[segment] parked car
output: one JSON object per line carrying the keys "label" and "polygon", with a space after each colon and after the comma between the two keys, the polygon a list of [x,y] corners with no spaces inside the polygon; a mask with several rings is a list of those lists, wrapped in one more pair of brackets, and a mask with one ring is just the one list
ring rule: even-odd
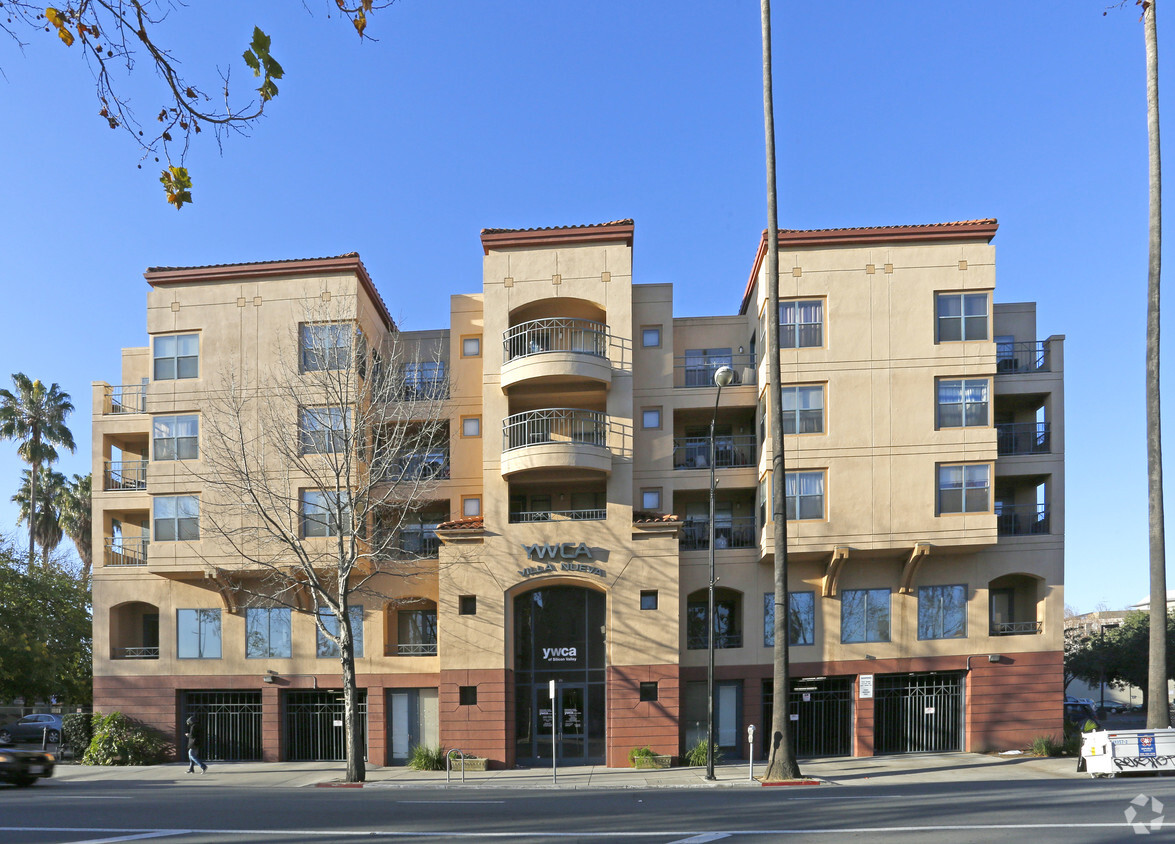
{"label": "parked car", "polygon": [[1076,699],[1067,698],[1064,704],[1064,716],[1066,723],[1074,725],[1078,731],[1085,732],[1091,729],[1101,729],[1101,725],[1096,712],[1096,708],[1090,703],[1080,702]]}
{"label": "parked car", "polygon": [[62,719],[59,715],[44,713],[40,713],[26,716],[15,722],[0,728],[0,744],[27,742],[41,742],[48,730],[47,739],[49,743],[56,744],[60,742],[62,731]]}
{"label": "parked car", "polygon": [[39,778],[51,777],[54,771],[55,759],[54,754],[40,751],[18,750],[0,742],[0,781],[11,783],[19,787],[31,786]]}

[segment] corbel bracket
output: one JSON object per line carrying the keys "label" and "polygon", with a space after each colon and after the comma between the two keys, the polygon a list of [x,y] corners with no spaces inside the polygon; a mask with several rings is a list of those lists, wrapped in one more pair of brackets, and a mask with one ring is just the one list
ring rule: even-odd
{"label": "corbel bracket", "polygon": [[913,589],[912,585],[917,572],[924,558],[929,555],[931,547],[929,543],[915,543],[910,555],[903,568],[899,589],[899,594],[912,594]]}
{"label": "corbel bracket", "polygon": [[830,598],[837,596],[838,579],[844,563],[847,559],[850,551],[849,546],[836,546],[831,555],[822,583],[822,597]]}

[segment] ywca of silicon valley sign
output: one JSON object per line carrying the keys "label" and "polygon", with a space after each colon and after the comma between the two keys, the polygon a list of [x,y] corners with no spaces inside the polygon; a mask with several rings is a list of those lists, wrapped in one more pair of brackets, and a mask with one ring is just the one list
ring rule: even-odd
{"label": "ywca of silicon valley sign", "polygon": [[[589,574],[601,577],[607,577],[604,569],[590,563],[579,562],[579,558],[585,558],[589,561],[593,560],[591,549],[584,542],[576,543],[567,542],[551,544],[522,544],[528,559],[543,564],[527,567],[517,572],[523,578],[561,572],[575,572]],[[543,563],[544,559],[552,561]]]}

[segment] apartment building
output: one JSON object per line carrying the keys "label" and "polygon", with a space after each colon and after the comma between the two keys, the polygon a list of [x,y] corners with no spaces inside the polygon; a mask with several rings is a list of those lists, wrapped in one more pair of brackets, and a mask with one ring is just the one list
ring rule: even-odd
{"label": "apartment building", "polygon": [[[416,456],[432,481],[415,529],[398,530],[427,563],[364,600],[355,617],[367,756],[376,765],[402,762],[416,743],[443,744],[506,766],[583,763],[625,765],[634,746],[676,755],[705,736],[708,645],[715,644],[715,735],[728,758],[747,756],[746,726],[755,725],[760,759],[770,722],[773,609],[772,440],[766,424],[766,238],[751,252],[747,284],[713,284],[715,316],[675,318],[672,284],[638,284],[633,276],[634,224],[629,220],[593,225],[484,232],[481,290],[451,296],[449,326],[430,332],[399,332],[358,255],[147,271],[147,346],[124,349],[120,384],[94,384],[94,545],[95,708],[122,711],[172,735],[192,711],[208,717],[212,758],[281,760],[341,758],[338,660],[323,646],[304,606],[249,606],[222,575],[235,561],[208,532],[206,432],[216,426],[215,373],[299,360],[298,338],[315,332],[307,303],[334,302],[368,347],[393,334],[430,350],[431,360],[403,373],[408,403],[421,385],[442,385],[447,440]],[[780,232],[780,333],[788,526],[792,719],[800,756],[1006,749],[1061,730],[1064,512],[1063,336],[1038,340],[1034,304],[996,302],[994,219],[929,225]],[[718,575],[713,620],[706,606],[711,552]],[[734,368],[735,382],[718,392],[712,376],[722,365]],[[712,526],[709,505],[711,469],[717,482]],[[306,543],[321,538],[305,518]]]}

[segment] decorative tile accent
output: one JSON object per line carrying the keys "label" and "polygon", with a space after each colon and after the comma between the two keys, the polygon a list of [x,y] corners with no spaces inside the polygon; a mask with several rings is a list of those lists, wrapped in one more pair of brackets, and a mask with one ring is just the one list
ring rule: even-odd
{"label": "decorative tile accent", "polygon": [[253,299],[253,305],[256,307],[260,307],[262,304],[262,296],[255,296]]}
{"label": "decorative tile accent", "polygon": [[331,292],[328,290],[321,293],[321,300],[324,302],[331,302]]}
{"label": "decorative tile accent", "polygon": [[514,277],[505,277],[503,280],[504,287],[511,288],[514,284]]}
{"label": "decorative tile accent", "polygon": [[238,297],[237,302],[237,307],[242,308],[246,306],[247,301],[245,297]]}
{"label": "decorative tile accent", "polygon": [[802,267],[793,267],[792,272],[792,277],[802,277]]}
{"label": "decorative tile accent", "polygon": [[561,274],[557,273],[552,276],[552,281],[553,285],[561,285]]}
{"label": "decorative tile accent", "polygon": [[865,270],[866,274],[874,274],[876,269],[874,264],[871,263],[866,265]]}
{"label": "decorative tile accent", "polygon": [[601,280],[604,284],[610,282],[611,275],[609,271],[604,271],[601,275]]}
{"label": "decorative tile accent", "polygon": [[961,272],[967,270],[968,265],[966,260],[960,260],[958,263],[958,268]]}
{"label": "decorative tile accent", "polygon": [[178,312],[180,309],[180,303],[177,301],[173,301],[170,306],[172,312]]}
{"label": "decorative tile accent", "polygon": [[884,273],[889,274],[893,274],[893,266],[890,262],[884,265]]}

